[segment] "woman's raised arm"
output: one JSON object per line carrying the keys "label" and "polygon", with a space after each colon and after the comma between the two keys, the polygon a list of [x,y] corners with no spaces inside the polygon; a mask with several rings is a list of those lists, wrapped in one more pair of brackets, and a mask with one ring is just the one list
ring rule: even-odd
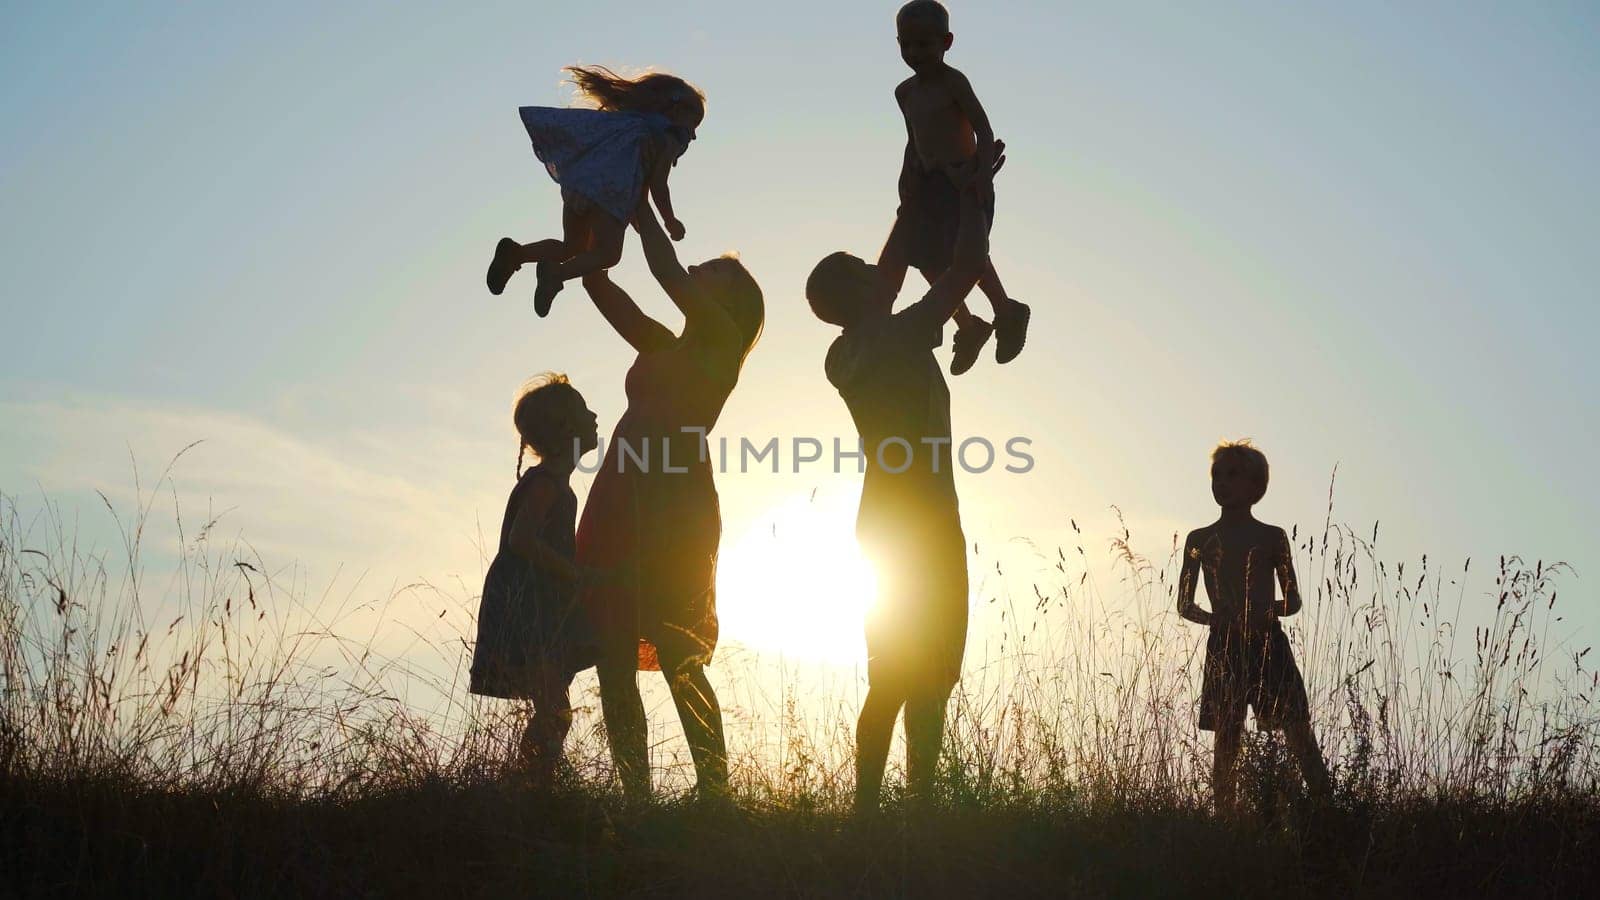
{"label": "woman's raised arm", "polygon": [[659,222],[649,201],[645,198],[636,210],[634,225],[639,233],[647,264],[661,286],[685,317],[683,338],[703,358],[708,370],[735,380],[749,344],[726,308],[706,291],[680,264],[672,244]]}
{"label": "woman's raised arm", "polygon": [[617,333],[637,352],[642,353],[665,348],[675,340],[675,335],[665,326],[645,314],[625,291],[610,280],[608,271],[600,270],[583,276],[582,282],[596,308]]}
{"label": "woman's raised arm", "polygon": [[642,199],[636,211],[634,225],[639,234],[647,264],[653,276],[690,323],[713,316],[722,317],[726,315],[717,303],[695,291],[691,278],[679,261],[672,242],[662,227],[648,199]]}

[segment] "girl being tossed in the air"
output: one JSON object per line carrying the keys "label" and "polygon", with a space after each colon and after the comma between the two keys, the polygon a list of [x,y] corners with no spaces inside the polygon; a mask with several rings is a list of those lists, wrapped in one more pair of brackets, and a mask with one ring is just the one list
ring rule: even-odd
{"label": "girl being tossed in the air", "polygon": [[522,107],[520,113],[536,155],[560,187],[563,203],[563,237],[523,245],[508,237],[499,240],[485,279],[491,294],[501,295],[509,278],[524,264],[536,263],[535,312],[544,317],[565,281],[614,266],[620,260],[626,226],[631,221],[642,191],[647,188],[672,239],[681,241],[686,229],[673,213],[668,183],[669,172],[694,138],[705,112],[704,94],[683,79],[661,72],[625,78],[601,66],[565,68],[579,91],[597,108]]}

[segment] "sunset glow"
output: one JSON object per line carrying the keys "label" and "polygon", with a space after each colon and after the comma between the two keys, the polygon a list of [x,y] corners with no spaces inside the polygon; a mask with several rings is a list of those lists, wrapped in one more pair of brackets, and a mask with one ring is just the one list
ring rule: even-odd
{"label": "sunset glow", "polygon": [[789,496],[724,545],[718,571],[719,608],[724,636],[759,650],[836,663],[864,662],[863,618],[874,594],[873,569],[860,553],[854,539],[855,491],[837,490],[831,493],[800,493]]}

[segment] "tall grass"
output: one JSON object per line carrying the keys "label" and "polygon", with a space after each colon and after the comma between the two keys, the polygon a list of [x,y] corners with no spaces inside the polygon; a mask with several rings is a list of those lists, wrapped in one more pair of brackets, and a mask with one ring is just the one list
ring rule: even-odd
{"label": "tall grass", "polygon": [[[354,596],[309,595],[289,570],[275,570],[242,541],[218,541],[215,518],[191,524],[172,496],[176,535],[158,575],[147,569],[146,527],[168,483],[164,478],[125,514],[104,503],[122,538],[112,551],[87,552],[58,508],[46,501],[29,512],[0,494],[0,782],[10,803],[37,809],[92,794],[100,814],[108,796],[229,799],[278,809],[342,809],[445,790],[499,816],[517,789],[511,761],[518,710],[464,693],[470,634],[430,634],[417,629],[400,645],[349,632],[355,611],[382,621],[385,606],[418,597],[471,625],[472,590],[417,583],[365,605]],[[1497,815],[1564,817],[1592,848],[1600,725],[1588,648],[1565,645],[1557,591],[1572,575],[1567,565],[1505,557],[1489,564],[1385,561],[1378,552],[1377,527],[1359,532],[1333,521],[1331,494],[1326,520],[1316,532],[1293,534],[1307,608],[1287,624],[1311,694],[1314,724],[1336,776],[1340,809],[1382,816],[1443,805],[1488,820]],[[1076,820],[1090,841],[1151,815],[1206,852],[1223,852],[1199,835],[1208,820],[1210,745],[1194,725],[1203,634],[1172,615],[1179,539],[1146,555],[1125,528],[1105,541],[1032,548],[1051,579],[990,578],[975,610],[997,639],[969,649],[967,672],[951,704],[939,807],[1032,822]],[[847,690],[828,696],[774,671],[771,659],[735,652],[719,658],[740,805],[778,817],[768,836],[841,822],[850,792],[854,704]],[[611,776],[592,698],[568,746],[567,794],[592,805],[572,817],[614,842]],[[1268,816],[1296,798],[1296,780],[1272,734],[1255,734],[1245,754],[1245,791]],[[686,765],[668,738],[655,750],[666,792],[685,784]],[[1114,559],[1112,584],[1094,577],[1106,552]],[[831,842],[818,854],[856,852]],[[420,692],[433,700],[421,707],[405,701]]]}

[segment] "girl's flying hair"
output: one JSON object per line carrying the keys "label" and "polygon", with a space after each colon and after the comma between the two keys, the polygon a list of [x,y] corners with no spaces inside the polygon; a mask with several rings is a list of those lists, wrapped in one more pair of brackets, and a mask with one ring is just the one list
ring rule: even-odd
{"label": "girl's flying hair", "polygon": [[601,110],[667,113],[676,108],[687,106],[704,118],[705,96],[700,90],[681,78],[667,73],[651,72],[631,78],[622,76],[603,66],[584,66],[572,65],[564,69],[580,92]]}

